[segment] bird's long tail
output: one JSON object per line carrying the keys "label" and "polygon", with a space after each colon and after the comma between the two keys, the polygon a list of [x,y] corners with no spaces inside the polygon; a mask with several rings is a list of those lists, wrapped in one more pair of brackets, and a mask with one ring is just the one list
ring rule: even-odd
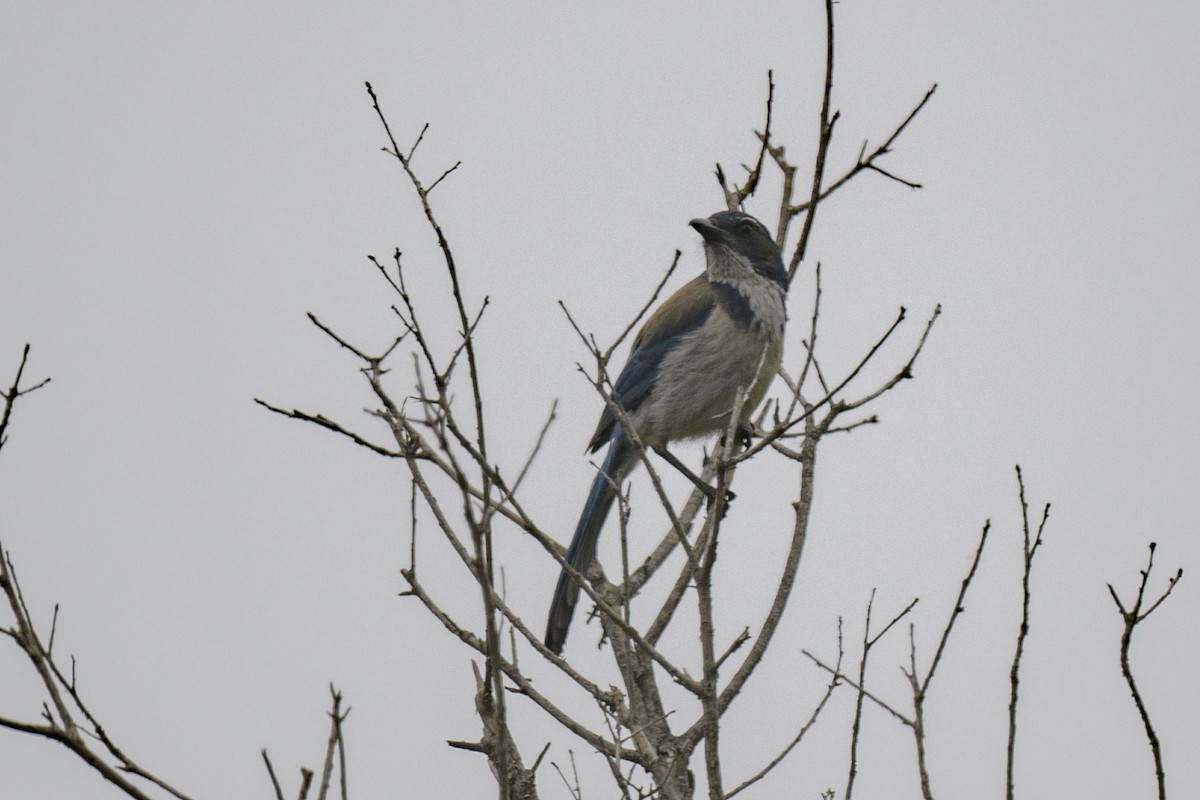
{"label": "bird's long tail", "polygon": [[[595,478],[572,540],[565,557],[568,563],[580,573],[586,572],[595,556],[598,537],[616,496],[616,487],[633,464],[629,457],[631,448],[618,426],[610,443],[601,470]],[[561,654],[580,590],[579,584],[564,569],[560,574],[551,604],[544,641],[548,649],[557,654]]]}

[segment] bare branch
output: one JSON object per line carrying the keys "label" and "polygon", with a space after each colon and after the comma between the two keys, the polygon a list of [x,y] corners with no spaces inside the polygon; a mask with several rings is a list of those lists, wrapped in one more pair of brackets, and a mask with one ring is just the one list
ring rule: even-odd
{"label": "bare branch", "polygon": [[854,401],[849,401],[842,404],[842,411],[850,411],[861,407],[871,402],[894,387],[902,381],[912,377],[912,368],[920,355],[925,345],[932,327],[941,314],[941,305],[936,305],[923,330],[922,334],[908,360],[899,371],[895,373],[893,377],[869,394]]}
{"label": "bare branch", "polygon": [[[921,100],[876,150],[867,156],[865,143],[854,166],[820,193],[818,202],[824,200],[864,170],[872,170],[913,189],[921,188],[921,184],[908,181],[898,177],[877,165],[876,160],[891,152],[891,147],[909,124],[930,100],[938,87],[935,82]],[[793,215],[807,211],[812,201],[809,201],[789,208],[788,212]]]}
{"label": "bare branch", "polygon": [[747,656],[721,693],[720,706],[723,712],[741,690],[763,656],[777,628],[791,592],[806,540],[813,499],[817,444],[832,420],[831,416],[818,423],[809,422],[807,434],[804,438],[801,453],[800,497],[793,506],[795,511],[791,544],[784,562],[783,572],[771,607]]}
{"label": "bare branch", "polygon": [[921,792],[924,800],[933,800],[930,778],[926,759],[926,733],[924,711],[929,688],[958,616],[965,610],[963,602],[975,574],[985,546],[990,528],[990,519],[983,525],[978,546],[967,574],[963,580],[957,598],[928,669],[923,678],[918,676],[914,625],[909,625],[909,668],[902,670],[910,685],[912,693],[913,713],[911,724],[916,750]]}
{"label": "bare branch", "polygon": [[[807,405],[803,413],[767,431],[759,441],[736,457],[737,461],[747,460],[763,449],[772,444],[802,422],[806,422],[823,406],[833,401],[835,396],[853,380],[906,318],[906,309],[902,306],[892,324],[844,379],[815,404]],[[874,391],[868,397],[850,404],[839,402],[834,405],[833,412],[822,429],[823,433],[832,423],[833,417],[847,410],[859,407],[883,393],[887,388]],[[895,385],[906,376],[909,368],[907,364],[888,384],[887,389]],[[925,339],[923,336],[916,352],[910,359],[909,365],[914,361]],[[932,324],[932,318],[926,329],[926,336]],[[797,386],[795,390],[798,394],[801,387]],[[933,319],[937,316],[936,310]]]}
{"label": "bare branch", "polygon": [[[698,695],[701,690],[697,682],[668,660],[632,626],[624,620],[619,608],[615,608],[592,586],[593,582],[587,580],[585,575],[574,568],[557,549],[546,547],[554,558],[580,585],[601,610],[605,618],[609,619],[628,636],[657,663],[681,686]],[[409,458],[409,469],[427,504],[433,512],[438,525],[464,565],[479,580],[477,563],[467,552],[454,534],[453,527],[445,515],[435,495],[424,479],[415,459]],[[521,624],[518,628],[534,647],[547,656],[552,654],[542,646],[541,640]],[[502,602],[488,586],[487,603],[498,608]],[[509,619],[516,625],[517,615],[510,615]]]}
{"label": "bare branch", "polygon": [[328,326],[323,323],[311,312],[307,312],[306,316],[313,324],[343,348],[350,351],[364,361],[369,361],[373,360],[372,358],[353,346],[337,334]]}
{"label": "bare branch", "polygon": [[656,303],[664,288],[678,267],[681,257],[681,251],[676,248],[671,263],[646,302],[604,353],[603,362],[607,364],[616,348],[622,343]]}
{"label": "bare branch", "polygon": [[766,104],[766,118],[762,132],[756,132],[761,144],[754,168],[746,167],[747,175],[745,183],[734,189],[729,188],[720,162],[716,165],[715,174],[725,199],[727,210],[738,210],[749,196],[753,195],[757,188],[761,177],[764,161],[770,147],[770,143],[774,90],[773,71],[768,70],[768,94]]}
{"label": "bare branch", "polygon": [[254,398],[254,402],[275,413],[291,418],[309,422],[332,431],[348,438],[355,443],[383,456],[390,458],[403,458],[405,454],[399,451],[392,450],[372,442],[320,414],[313,415],[294,409],[289,410],[278,407],[258,398]]}
{"label": "bare branch", "polygon": [[1031,535],[1029,512],[1021,469],[1018,464],[1015,468],[1017,477],[1022,518],[1023,540],[1022,615],[1010,675],[1010,697],[1008,721],[1008,736],[1006,756],[1006,799],[1014,799],[1014,769],[1017,707],[1019,694],[1020,666],[1029,629],[1031,595],[1030,580],[1034,556],[1042,541],[1042,535],[1050,510],[1050,504],[1046,503],[1035,535]]}
{"label": "bare branch", "polygon": [[486,454],[482,409],[481,385],[478,373],[474,348],[468,333],[470,329],[460,284],[457,266],[448,241],[434,213],[428,197],[429,189],[425,188],[413,170],[409,159],[400,153],[374,90],[369,82],[365,84],[376,112],[392,145],[392,153],[400,163],[418,195],[427,221],[436,236],[451,283],[451,288],[464,337],[470,373],[470,382],[475,403],[477,442],[480,452]]}
{"label": "bare branch", "polygon": [[551,424],[555,421],[558,403],[556,398],[552,403],[546,419],[537,436],[533,447],[518,473],[517,477],[512,484],[511,489],[507,491],[508,496],[514,494],[524,480],[535,458],[540,451],[546,435]]}
{"label": "bare branch", "polygon": [[332,704],[329,714],[331,721],[329,737],[323,767],[321,781],[318,792],[317,800],[326,800],[333,772],[335,754],[340,754],[340,771],[341,797],[345,800],[346,794],[346,779],[342,728],[342,724],[351,710],[341,711],[342,696],[331,683],[330,688]]}
{"label": "bare branch", "polygon": [[426,190],[426,194],[430,193],[440,182],[453,172],[461,165],[462,161],[457,161],[456,163],[442,173],[438,178],[434,180]]}
{"label": "bare branch", "polygon": [[[538,691],[527,677],[502,657],[497,659],[498,664],[508,678],[514,682],[521,694],[529,698],[560,724],[598,750],[612,750],[609,742],[602,736],[583,726]],[[402,575],[409,584],[411,591],[447,630],[480,654],[486,654],[486,643],[476,635],[460,626],[436,604],[410,570],[402,570]],[[643,762],[638,750],[621,749],[620,758],[638,764]]]}
{"label": "bare branch", "polygon": [[927,695],[929,686],[943,654],[954,625],[959,615],[965,610],[964,603],[965,597],[977,570],[990,530],[990,519],[985,522],[982,528],[979,542],[967,574],[961,582],[960,590],[932,660],[925,676],[921,682],[920,693],[922,698]]}
{"label": "bare branch", "polygon": [[1141,578],[1135,602],[1127,611],[1112,585],[1108,583],[1108,588],[1122,618],[1124,625],[1120,643],[1120,662],[1122,671],[1142,721],[1154,762],[1159,800],[1165,800],[1165,776],[1159,739],[1133,675],[1129,659],[1129,652],[1134,628],[1147,618],[1171,593],[1184,573],[1181,568],[1169,579],[1166,589],[1143,613],[1142,608],[1145,596],[1145,591],[1153,566],[1156,543],[1151,542],[1149,546],[1149,556],[1146,568],[1141,571]]}
{"label": "bare branch", "polygon": [[822,267],[821,262],[817,261],[814,268],[814,292],[809,335],[807,343],[805,361],[793,388],[793,397],[791,405],[787,413],[789,417],[794,413],[796,406],[800,401],[800,392],[806,381],[810,366],[816,370],[826,393],[828,393],[828,387],[824,385],[823,377],[821,377],[815,354],[818,336],[818,324],[822,292],[821,273]]}
{"label": "bare branch", "polygon": [[761,779],[786,759],[813,726],[827,703],[833,692],[840,683],[839,674],[844,653],[842,642],[842,625],[839,617],[838,626],[838,654],[836,664],[832,672],[832,677],[824,693],[808,719],[800,728],[790,743],[765,766],[759,771],[726,794],[724,798],[731,798]]}
{"label": "bare branch", "polygon": [[20,389],[20,383],[30,350],[28,342],[23,348],[20,362],[12,384],[7,392],[0,392],[0,396],[5,400],[2,413],[0,413],[0,447],[1,449],[7,440],[6,433],[14,406],[17,399],[41,388],[50,382],[50,377],[46,378],[34,385],[24,389]]}
{"label": "bare branch", "polygon": [[285,800],[282,788],[279,782],[270,759],[266,748],[261,750],[261,755],[269,775],[275,794],[276,800]]}
{"label": "bare branch", "polygon": [[790,261],[787,273],[789,284],[804,257],[815,217],[816,207],[819,200],[828,148],[839,113],[835,112],[831,117],[830,112],[834,62],[834,33],[833,0],[825,0],[826,20],[826,67],[821,111],[817,153],[815,159],[809,205],[802,228],[799,240]]}
{"label": "bare branch", "polygon": [[301,784],[298,796],[299,800],[306,800],[314,775],[313,770],[301,767]]}
{"label": "bare branch", "polygon": [[909,727],[913,726],[913,721],[884,701],[858,684],[854,679],[838,671],[837,667],[831,667],[823,662],[808,650],[802,649],[802,654],[809,658],[817,666],[838,680],[846,683],[882,709],[886,711],[903,724]]}
{"label": "bare branch", "polygon": [[[180,800],[190,799],[161,779],[145,770],[118,748],[84,703],[73,682],[64,676],[35,630],[10,557],[0,543],[0,590],[4,593],[15,620],[15,628],[8,633],[18,643],[38,675],[50,703],[43,703],[44,726],[0,717],[0,727],[41,736],[64,745],[76,756],[108,781],[136,800],[150,800],[150,796],[128,780],[125,774],[132,774],[147,780]],[[91,748],[85,734],[97,739],[107,751],[108,756]],[[77,709],[86,721],[85,725],[76,722],[73,709]]]}
{"label": "bare branch", "polygon": [[860,739],[863,702],[865,697],[866,673],[870,652],[876,643],[916,606],[918,599],[914,598],[904,609],[897,614],[879,631],[872,637],[871,632],[871,616],[876,592],[873,588],[866,610],[862,643],[862,653],[859,663],[857,694],[851,733],[851,738],[847,784],[845,792],[845,800],[851,800],[858,767],[858,746]]}

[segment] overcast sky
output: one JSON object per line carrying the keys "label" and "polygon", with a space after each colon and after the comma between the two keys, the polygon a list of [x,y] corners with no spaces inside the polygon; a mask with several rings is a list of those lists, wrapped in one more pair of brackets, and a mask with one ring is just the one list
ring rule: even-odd
{"label": "overcast sky", "polygon": [[[9,2],[0,11],[0,378],[7,387],[26,341],[34,346],[26,376],[53,382],[19,405],[0,464],[0,528],[39,624],[61,603],[55,652],[77,656],[79,685],[111,735],[141,763],[198,798],[269,796],[258,749],[268,747],[293,794],[299,765],[319,766],[330,681],[346,692],[351,795],[358,797],[487,797],[492,785],[483,757],[446,748],[445,739],[477,739],[469,655],[411,600],[397,598],[409,539],[403,466],[255,406],[252,397],[323,413],[381,437],[357,365],[304,319],[309,310],[369,351],[397,334],[387,290],[365,257],[404,249],[414,290],[435,310],[447,284],[362,84],[371,80],[401,142],[431,123],[415,164],[427,178],[464,163],[433,195],[472,300],[492,299],[481,334],[493,453],[510,470],[521,460],[555,398],[560,413],[525,491],[541,526],[567,540],[593,472],[582,452],[601,405],[574,365],[586,357],[556,304],[561,299],[604,342],[619,333],[680,248],[679,285],[703,266],[700,242],[686,222],[723,206],[711,169],[753,159],[769,68],[777,80],[776,137],[801,164],[814,152],[824,37],[819,3],[430,3],[250,4],[214,0],[202,4]],[[918,192],[866,173],[819,210],[807,265],[790,292],[789,363],[797,364],[812,297],[811,261],[822,261],[824,369],[843,376],[904,304],[912,317],[862,386],[902,363],[935,303],[945,309],[914,375],[879,405],[881,423],[825,442],[811,537],[785,627],[724,737],[731,783],[756,770],[807,716],[823,682],[799,648],[832,654],[838,615],[853,639],[873,587],[879,614],[893,614],[915,596],[918,653],[927,658],[986,518],[994,535],[929,703],[930,770],[939,797],[991,797],[1002,791],[1008,668],[1019,612],[1020,533],[1013,464],[1023,465],[1032,505],[1055,504],[1035,573],[1018,754],[1018,787],[1026,797],[1150,797],[1154,768],[1116,660],[1120,624],[1104,584],[1132,594],[1151,539],[1159,543],[1154,588],[1178,566],[1197,570],[1198,345],[1200,7],[1195,4],[839,2],[834,104],[841,112],[828,170],[840,175],[866,140],[876,145],[936,81],[938,93],[883,164],[921,188]],[[1135,636],[1133,662],[1162,740],[1169,792],[1180,798],[1200,793],[1198,644],[1200,589],[1190,575]],[[787,542],[772,536],[796,486],[787,462],[765,458],[743,472],[721,552],[728,636],[752,621]],[[0,796],[27,799],[119,796],[55,744],[0,730]],[[806,797],[844,786],[851,693],[844,689],[805,747],[757,795]],[[861,796],[919,797],[909,735],[886,715],[868,709]],[[499,546],[512,601],[539,629],[558,568],[531,543],[508,530]],[[509,705],[527,759],[550,740],[558,764],[574,748],[596,797],[613,796],[600,760],[517,699]],[[29,667],[11,643],[0,642],[0,715],[34,720],[41,705]],[[903,633],[873,657],[879,692],[903,706]],[[426,527],[421,561],[445,597],[471,595]],[[609,660],[579,617],[567,653],[602,676]],[[541,770],[542,797],[568,796],[549,768]],[[771,219],[773,182],[747,209]]]}

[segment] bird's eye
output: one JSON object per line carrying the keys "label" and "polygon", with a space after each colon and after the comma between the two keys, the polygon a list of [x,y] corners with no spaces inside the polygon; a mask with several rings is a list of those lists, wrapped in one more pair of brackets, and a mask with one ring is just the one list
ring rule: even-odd
{"label": "bird's eye", "polygon": [[744,219],[739,223],[739,227],[746,232],[757,231],[758,227],[754,221],[750,219]]}

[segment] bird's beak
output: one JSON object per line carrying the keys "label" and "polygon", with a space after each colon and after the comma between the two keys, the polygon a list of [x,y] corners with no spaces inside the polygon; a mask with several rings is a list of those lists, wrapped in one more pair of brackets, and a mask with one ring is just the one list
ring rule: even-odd
{"label": "bird's beak", "polygon": [[707,242],[717,242],[723,240],[724,236],[723,231],[708,219],[704,218],[697,218],[690,221],[689,225],[695,229]]}

